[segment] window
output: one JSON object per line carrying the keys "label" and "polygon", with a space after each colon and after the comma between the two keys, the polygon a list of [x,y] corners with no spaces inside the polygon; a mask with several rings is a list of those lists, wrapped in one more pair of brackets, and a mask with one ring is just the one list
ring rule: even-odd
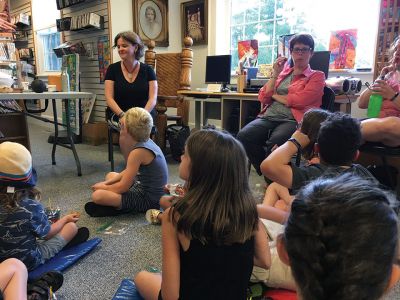
{"label": "window", "polygon": [[61,58],[57,58],[53,50],[56,46],[60,45],[60,33],[57,32],[56,27],[49,28],[37,31],[36,33],[38,40],[38,50],[39,56],[38,55],[39,67],[40,68],[39,73],[55,72],[59,72],[61,69]]}
{"label": "window", "polygon": [[356,59],[355,68],[372,68],[375,48],[379,8],[379,0],[370,0],[366,6],[366,0],[337,0],[333,1],[323,0],[301,0],[231,0],[231,40],[230,51],[232,55],[232,71],[236,68],[238,61],[238,41],[253,39],[257,39],[259,45],[258,64],[272,64],[276,56],[278,36],[287,34],[303,32],[311,34],[316,42],[315,50],[328,50],[331,31],[357,28],[357,37]]}

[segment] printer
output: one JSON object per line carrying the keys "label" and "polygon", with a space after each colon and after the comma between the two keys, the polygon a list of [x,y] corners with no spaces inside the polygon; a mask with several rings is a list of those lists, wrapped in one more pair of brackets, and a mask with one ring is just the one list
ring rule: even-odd
{"label": "printer", "polygon": [[251,78],[249,84],[247,88],[244,88],[244,92],[247,93],[258,93],[260,89],[261,88],[267,83],[269,79],[265,78]]}

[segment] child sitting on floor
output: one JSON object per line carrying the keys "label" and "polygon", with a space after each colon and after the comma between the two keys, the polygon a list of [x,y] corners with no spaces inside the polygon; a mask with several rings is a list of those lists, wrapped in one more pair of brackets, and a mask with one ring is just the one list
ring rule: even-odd
{"label": "child sitting on floor", "polygon": [[89,230],[85,227],[78,228],[76,223],[79,219],[78,214],[69,214],[52,224],[49,221],[42,204],[32,198],[38,197],[40,193],[35,188],[37,177],[36,172],[32,167],[32,158],[30,152],[21,144],[10,142],[4,142],[0,144],[0,188],[0,261],[10,258],[17,258],[24,262],[28,270],[32,270],[38,266],[51,258],[63,248],[67,248],[87,240],[89,236]]}
{"label": "child sitting on floor", "polygon": [[[396,204],[395,196],[385,192],[378,188],[375,183],[350,174],[345,174],[332,179],[320,178],[312,182],[301,190],[297,195],[291,206],[291,212],[285,227],[284,234],[278,238],[278,252],[282,261],[290,265],[296,283],[299,299],[342,299],[351,300],[366,299],[375,300],[380,299],[387,290],[390,294],[390,289],[399,279],[398,267],[394,265],[396,251],[398,240],[398,222],[396,214],[393,208]],[[398,299],[398,295],[393,295],[393,299]]]}
{"label": "child sitting on floor", "polygon": [[336,176],[342,173],[350,173],[370,180],[376,183],[376,180],[369,171],[360,165],[351,163],[357,159],[359,153],[358,149],[361,143],[361,134],[359,121],[346,114],[338,113],[334,113],[327,118],[321,125],[315,147],[315,152],[319,154],[320,163],[306,166],[297,166],[291,162],[292,156],[305,147],[310,143],[310,139],[307,134],[297,130],[287,142],[274,151],[262,162],[261,167],[262,173],[270,179],[286,187],[291,189],[295,192],[310,181],[320,176],[331,177]]}
{"label": "child sitting on floor", "polygon": [[[286,221],[287,215],[286,211],[290,210],[290,205],[294,198],[290,193],[288,188],[278,183],[274,182],[267,187],[263,203],[258,205],[257,207],[260,218],[268,219],[282,224]],[[332,114],[328,111],[320,109],[309,109],[304,115],[299,130],[303,133],[307,135],[310,141],[306,147],[302,148],[300,153],[305,161],[304,165],[319,164],[320,162],[318,155],[314,150],[321,124],[324,121]],[[275,205],[277,204],[278,200],[281,200],[279,204],[281,209],[275,209]]]}
{"label": "child sitting on floor", "polygon": [[63,274],[57,271],[50,271],[45,273],[31,283],[27,284],[28,276],[27,269],[23,262],[14,258],[10,258],[0,263],[0,300],[11,300],[49,300],[51,295],[50,288],[52,292],[56,291],[62,286],[63,280]]}
{"label": "child sitting on floor", "polygon": [[130,142],[131,148],[127,160],[126,168],[121,173],[111,172],[106,175],[105,181],[100,182],[93,185],[92,202],[86,203],[85,210],[90,216],[95,217],[113,216],[129,212],[145,212],[149,209],[154,208],[159,208],[159,199],[164,194],[163,187],[167,183],[168,171],[165,158],[160,148],[150,139],[150,135],[153,124],[152,116],[143,108],[135,107],[128,110],[123,117],[124,119],[121,125],[121,139]]}
{"label": "child sitting on floor", "polygon": [[136,275],[134,280],[141,295],[146,299],[245,299],[253,264],[268,268],[271,260],[266,232],[258,220],[256,206],[249,187],[246,155],[242,145],[229,134],[213,130],[201,130],[192,134],[188,139],[179,169],[179,176],[187,182],[187,193],[162,215],[162,228],[163,262],[161,275],[143,271]]}

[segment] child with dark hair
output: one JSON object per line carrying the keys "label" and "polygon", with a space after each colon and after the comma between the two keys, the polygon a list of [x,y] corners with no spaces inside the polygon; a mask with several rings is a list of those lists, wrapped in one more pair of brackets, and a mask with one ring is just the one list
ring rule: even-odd
{"label": "child with dark hair", "polygon": [[30,152],[21,144],[10,142],[4,142],[0,144],[0,188],[0,262],[8,258],[17,258],[24,262],[28,269],[31,270],[50,259],[62,249],[78,244],[87,240],[89,236],[89,230],[85,227],[78,228],[76,223],[79,219],[78,214],[69,214],[52,224],[49,221],[42,204],[35,200],[40,194],[35,188],[37,177],[36,172],[32,167],[32,158]]}
{"label": "child with dark hair", "polygon": [[162,215],[162,229],[163,263],[161,275],[143,271],[136,275],[134,280],[141,295],[146,299],[246,299],[246,291],[254,263],[264,268],[269,268],[271,261],[267,236],[257,216],[256,205],[249,186],[246,155],[242,145],[229,134],[213,130],[201,130],[192,134],[188,139],[179,169],[179,176],[187,182],[187,193]]}
{"label": "child with dark hair", "polygon": [[336,176],[342,173],[350,173],[372,181],[376,181],[369,171],[360,165],[351,163],[358,158],[359,153],[358,149],[361,143],[361,134],[359,121],[349,115],[340,113],[334,113],[327,118],[321,125],[316,143],[314,149],[320,159],[320,163],[307,166],[297,166],[291,162],[292,156],[309,145],[310,139],[307,133],[297,130],[287,142],[277,149],[261,163],[261,169],[264,175],[270,179],[278,183],[295,191],[310,181],[320,176],[331,177]]}
{"label": "child with dark hair", "polygon": [[398,222],[396,214],[393,209],[396,200],[394,196],[378,188],[376,184],[350,174],[345,174],[333,179],[319,178],[300,190],[292,204],[290,215],[285,227],[284,234],[278,238],[278,252],[282,261],[291,266],[292,272],[297,285],[297,291],[301,299],[306,300],[312,299],[337,300],[381,299],[384,292],[392,287],[399,278],[394,262],[398,240]]}

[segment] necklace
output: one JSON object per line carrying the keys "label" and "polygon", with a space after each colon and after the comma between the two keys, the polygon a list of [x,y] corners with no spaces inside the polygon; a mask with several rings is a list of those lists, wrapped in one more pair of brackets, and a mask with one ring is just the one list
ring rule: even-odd
{"label": "necklace", "polygon": [[123,63],[124,67],[128,74],[128,76],[127,74],[129,80],[132,80],[133,76],[133,74],[134,74],[136,70],[139,65],[139,64],[138,60],[130,73],[128,69],[125,65],[125,63]]}

